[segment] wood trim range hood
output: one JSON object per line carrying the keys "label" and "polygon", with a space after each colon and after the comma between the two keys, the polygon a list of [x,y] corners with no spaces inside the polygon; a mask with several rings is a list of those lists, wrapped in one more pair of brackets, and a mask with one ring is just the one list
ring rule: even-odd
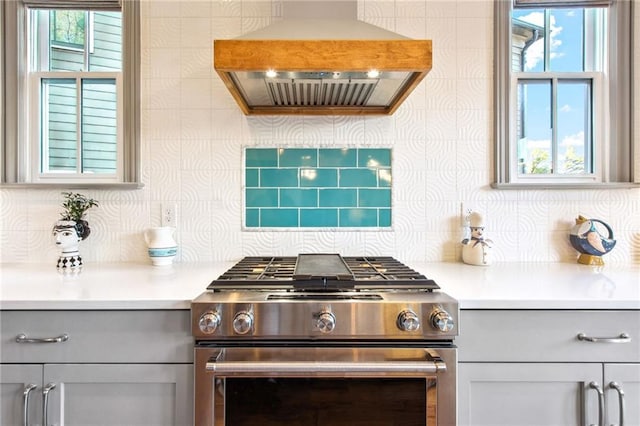
{"label": "wood trim range hood", "polygon": [[231,40],[214,40],[214,68],[245,115],[391,115],[431,70],[432,63],[432,40],[414,40],[354,19],[285,19],[265,28]]}

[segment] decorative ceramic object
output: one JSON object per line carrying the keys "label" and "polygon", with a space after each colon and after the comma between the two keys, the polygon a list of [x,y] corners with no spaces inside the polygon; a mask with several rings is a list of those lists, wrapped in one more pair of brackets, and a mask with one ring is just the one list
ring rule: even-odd
{"label": "decorative ceramic object", "polygon": [[462,240],[462,258],[464,263],[480,266],[487,266],[491,264],[491,249],[493,244],[492,240],[484,238],[484,221],[482,215],[477,212],[470,212],[466,219],[468,225],[469,237]]}
{"label": "decorative ceramic object", "polygon": [[[611,227],[600,219],[589,219],[579,215],[575,220],[575,224],[570,233],[570,240],[571,244],[580,254],[577,261],[582,264],[589,265],[605,265],[601,256],[611,251],[614,247],[616,243]],[[607,233],[606,237],[600,232],[605,230]]]}
{"label": "decorative ceramic object", "polygon": [[61,219],[54,224],[53,231],[56,246],[60,248],[60,255],[57,262],[57,268],[62,271],[77,270],[82,267],[83,263],[79,251],[79,242],[85,239],[89,236],[91,231],[88,222],[82,218],[88,209],[98,206],[98,202],[79,193],[63,192],[65,199],[62,205],[64,210],[61,214]]}
{"label": "decorative ceramic object", "polygon": [[82,239],[82,238],[76,227],[76,221],[60,220],[54,225],[53,232],[55,243],[60,248],[60,255],[56,265],[58,269],[74,269],[82,267],[82,259],[79,252],[79,243]]}
{"label": "decorative ceramic object", "polygon": [[144,237],[148,247],[148,253],[154,266],[164,266],[171,265],[177,253],[177,244],[173,236],[175,228],[171,227],[157,227],[148,229],[144,233]]}

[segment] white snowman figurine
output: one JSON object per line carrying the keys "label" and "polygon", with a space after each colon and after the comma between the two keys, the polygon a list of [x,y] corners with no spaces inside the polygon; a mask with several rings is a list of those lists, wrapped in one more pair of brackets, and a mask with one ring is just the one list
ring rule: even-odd
{"label": "white snowman figurine", "polygon": [[462,241],[462,258],[464,263],[481,266],[486,266],[491,264],[491,249],[493,244],[492,240],[484,238],[484,223],[482,215],[476,212],[471,212],[467,217],[470,234],[470,238],[464,238]]}

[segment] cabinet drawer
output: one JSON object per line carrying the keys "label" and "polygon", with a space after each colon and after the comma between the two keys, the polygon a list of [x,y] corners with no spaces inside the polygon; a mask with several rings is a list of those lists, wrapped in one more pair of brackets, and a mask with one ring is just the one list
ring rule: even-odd
{"label": "cabinet drawer", "polygon": [[[149,311],[0,311],[0,330],[1,344],[0,362],[5,363],[18,362],[22,363],[57,362],[127,362],[158,363],[173,362],[190,363],[193,359],[193,341],[190,331],[190,312],[186,310],[154,310]],[[50,338],[68,334],[67,341],[56,343],[17,343],[16,336],[23,334],[30,338]]]}
{"label": "cabinet drawer", "polygon": [[[460,336],[455,340],[458,347],[460,361],[515,361],[536,362],[543,361],[562,362],[640,362],[640,311],[590,311],[552,310],[548,311],[534,310],[462,310],[460,320]],[[616,337],[623,333],[629,334],[631,341],[623,343],[613,343],[580,341],[577,336],[580,332],[591,337]]]}

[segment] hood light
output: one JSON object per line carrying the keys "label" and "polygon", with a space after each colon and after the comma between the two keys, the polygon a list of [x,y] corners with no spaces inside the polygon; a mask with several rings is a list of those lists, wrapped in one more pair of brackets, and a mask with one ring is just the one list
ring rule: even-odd
{"label": "hood light", "polygon": [[377,78],[380,76],[380,72],[377,70],[374,69],[367,72],[367,77],[370,78]]}
{"label": "hood light", "polygon": [[275,70],[269,69],[271,70],[267,70],[265,74],[267,78],[273,78],[277,77],[277,72]]}

